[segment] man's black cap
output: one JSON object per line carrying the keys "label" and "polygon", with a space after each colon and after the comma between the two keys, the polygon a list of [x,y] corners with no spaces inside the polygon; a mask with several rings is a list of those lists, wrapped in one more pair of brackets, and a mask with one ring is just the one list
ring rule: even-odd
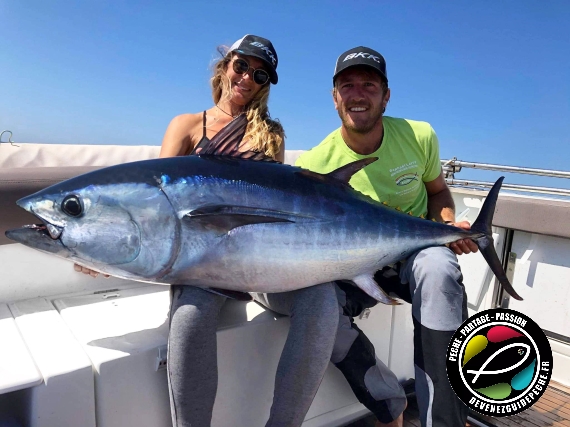
{"label": "man's black cap", "polygon": [[367,47],[359,46],[345,52],[338,57],[335,68],[333,78],[333,85],[338,75],[343,71],[354,66],[367,66],[374,69],[385,81],[386,85],[388,81],[386,69],[386,63],[384,57],[376,51]]}
{"label": "man's black cap", "polygon": [[278,58],[275,50],[271,42],[267,39],[253,35],[246,35],[235,42],[230,48],[228,53],[235,52],[241,54],[255,57],[261,59],[267,66],[267,70],[270,76],[270,82],[273,84],[277,84],[278,80],[278,76],[276,70],[278,62]]}

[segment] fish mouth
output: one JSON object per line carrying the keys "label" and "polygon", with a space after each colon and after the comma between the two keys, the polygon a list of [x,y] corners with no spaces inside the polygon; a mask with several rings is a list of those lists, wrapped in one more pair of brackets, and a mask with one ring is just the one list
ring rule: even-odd
{"label": "fish mouth", "polygon": [[31,206],[18,203],[16,203],[41,221],[40,223],[25,225],[19,228],[5,231],[5,236],[9,239],[13,241],[38,250],[67,258],[69,257],[69,251],[63,243],[61,237],[63,233],[64,227],[54,225],[36,213]]}
{"label": "fish mouth", "polygon": [[63,227],[58,227],[53,225],[46,221],[45,223],[37,224],[25,225],[20,228],[25,229],[33,230],[45,236],[49,236],[53,240],[58,240],[63,232]]}
{"label": "fish mouth", "polygon": [[8,230],[4,233],[7,238],[15,242],[20,243],[26,246],[51,253],[59,253],[63,247],[60,237],[64,228],[55,226],[37,214],[33,209],[33,197],[29,196],[17,201],[16,204],[23,209],[32,214],[42,222],[38,224],[25,225],[19,228]]}
{"label": "fish mouth", "polygon": [[62,228],[54,226],[51,224],[42,224],[23,225],[22,227],[6,231],[4,236],[13,241],[38,250],[58,255],[64,257],[69,257],[68,250],[60,239],[62,232]]}
{"label": "fish mouth", "polygon": [[36,212],[35,213],[32,196],[31,196],[20,199],[16,203],[16,204],[33,215],[42,222],[37,224],[25,225],[21,228],[23,229],[35,231],[46,236],[49,236],[53,240],[58,240],[62,233],[64,228],[59,226],[54,225],[49,221]]}
{"label": "fish mouth", "polygon": [[38,224],[26,225],[21,228],[35,230],[48,236],[54,240],[58,240],[63,232],[63,227],[56,226],[52,224],[47,220],[37,213],[34,210],[32,206],[22,206],[18,201],[17,203],[22,207],[27,210],[43,223]]}

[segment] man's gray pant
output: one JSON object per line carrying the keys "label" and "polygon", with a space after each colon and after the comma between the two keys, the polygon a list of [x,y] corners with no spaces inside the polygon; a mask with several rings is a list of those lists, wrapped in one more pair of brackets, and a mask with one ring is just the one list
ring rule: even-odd
{"label": "man's gray pant", "polygon": [[[441,246],[428,248],[415,253],[402,263],[399,270],[399,280],[385,276],[395,275],[393,271],[377,274],[375,278],[382,287],[389,288],[388,284],[397,284],[394,289],[399,296],[412,304],[412,312],[414,324],[414,355],[416,391],[422,427],[454,427],[466,425],[467,408],[457,397],[449,385],[446,372],[446,350],[453,333],[467,317],[467,299],[462,281],[462,275],[455,255],[449,248]],[[404,410],[406,400],[404,391],[396,377],[375,355],[374,347],[362,332],[354,325],[353,319],[366,306],[374,305],[356,287],[348,288],[340,283],[337,287],[339,302],[342,309],[337,336],[331,360],[343,372],[359,401],[372,411],[381,422],[391,422]]]}

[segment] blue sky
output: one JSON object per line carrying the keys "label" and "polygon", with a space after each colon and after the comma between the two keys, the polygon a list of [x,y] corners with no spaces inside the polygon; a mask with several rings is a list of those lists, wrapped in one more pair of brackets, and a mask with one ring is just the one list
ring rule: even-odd
{"label": "blue sky", "polygon": [[[570,170],[570,2],[564,0],[540,1],[290,1],[284,2],[238,1],[178,2],[174,1],[34,1],[0,0],[0,129],[11,129],[17,142],[159,145],[169,120],[177,114],[200,111],[212,105],[208,80],[218,44],[230,44],[248,32],[270,38],[279,54],[279,84],[271,88],[270,111],[286,128],[288,149],[309,149],[340,125],[330,94],[332,73],[337,55],[350,48],[363,44],[379,51],[386,57],[392,97],[386,114],[430,122],[439,136],[442,158],[456,157],[467,161]],[[570,186],[562,180],[550,180],[534,177],[506,179],[526,184]],[[489,177],[482,172],[464,170],[456,178],[495,179],[496,173]]]}

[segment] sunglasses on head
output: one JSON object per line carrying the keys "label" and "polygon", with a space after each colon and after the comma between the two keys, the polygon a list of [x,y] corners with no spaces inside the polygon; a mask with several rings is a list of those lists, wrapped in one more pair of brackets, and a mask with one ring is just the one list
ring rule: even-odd
{"label": "sunglasses on head", "polygon": [[270,77],[267,71],[260,69],[255,69],[251,67],[248,62],[241,58],[237,58],[233,60],[233,71],[238,74],[241,75],[248,73],[249,70],[252,70],[252,77],[254,82],[259,85],[263,85],[269,82]]}

